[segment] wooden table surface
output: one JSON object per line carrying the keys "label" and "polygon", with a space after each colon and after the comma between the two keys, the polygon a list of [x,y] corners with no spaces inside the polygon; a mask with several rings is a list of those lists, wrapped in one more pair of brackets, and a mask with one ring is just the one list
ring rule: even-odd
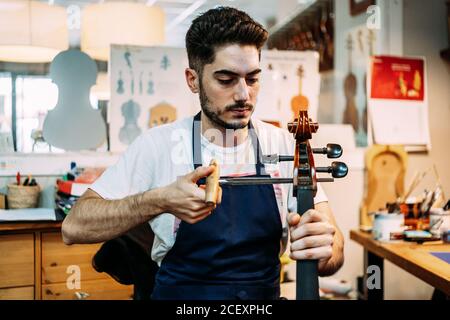
{"label": "wooden table surface", "polygon": [[361,245],[367,250],[375,254],[380,257],[388,260],[394,264],[405,270],[445,293],[446,295],[450,296],[450,264],[432,255],[431,252],[450,252],[450,244],[443,243],[442,241],[432,241],[421,244],[413,242],[402,241],[394,242],[382,242],[372,239],[372,234],[357,230],[350,230],[350,238]]}

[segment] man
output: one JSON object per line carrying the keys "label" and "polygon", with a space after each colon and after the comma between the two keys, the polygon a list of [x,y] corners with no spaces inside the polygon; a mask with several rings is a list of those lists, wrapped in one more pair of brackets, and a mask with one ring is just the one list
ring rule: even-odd
{"label": "man", "polygon": [[287,218],[287,211],[296,211],[296,199],[292,197],[292,185],[223,186],[216,207],[205,204],[205,193],[200,180],[210,174],[214,168],[206,166],[213,157],[221,164],[221,176],[292,176],[292,163],[264,165],[260,160],[258,149],[263,153],[293,154],[294,145],[292,136],[286,131],[251,118],[259,89],[260,63],[260,51],[267,38],[267,31],[243,12],[232,8],[216,8],[208,11],[194,20],[186,36],[186,45],[190,67],[185,70],[186,81],[191,91],[199,94],[202,112],[195,116],[149,130],[134,141],[115,166],[108,169],[79,200],[63,223],[63,239],[66,244],[101,242],[118,236],[138,225],[149,221],[155,236],[151,257],[160,265],[152,299],[279,299],[279,255],[284,251],[289,225],[291,259],[319,259],[319,274],[330,275],[337,271],[343,263],[343,237],[337,226],[320,185],[315,200],[315,210],[310,210],[301,217],[293,212]]}

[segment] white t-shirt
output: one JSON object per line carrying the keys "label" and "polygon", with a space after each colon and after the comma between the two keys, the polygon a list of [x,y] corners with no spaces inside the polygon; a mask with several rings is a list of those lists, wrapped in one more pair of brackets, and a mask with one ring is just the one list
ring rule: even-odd
{"label": "white t-shirt", "polygon": [[[121,156],[115,165],[107,169],[98,180],[90,188],[105,199],[119,199],[153,189],[171,184],[180,176],[185,175],[194,170],[192,151],[192,128],[193,116],[175,122],[150,129],[139,136]],[[250,138],[236,147],[223,148],[211,143],[202,136],[201,144],[203,165],[208,165],[213,157],[220,163],[220,176],[248,176],[256,173],[253,145]],[[294,140],[292,136],[287,130],[281,129],[256,119],[251,119],[261,146],[262,154],[292,155],[294,151]],[[159,265],[167,253],[173,247],[180,221],[173,215],[169,213],[163,213],[149,222],[155,236],[151,256]],[[283,228],[283,241],[287,241],[287,212],[295,212],[297,208],[296,198],[292,196],[292,185],[288,184],[273,185]],[[281,162],[277,164],[265,164],[265,173],[273,177],[292,178],[293,162]],[[328,200],[319,183],[314,203],[324,202]]]}

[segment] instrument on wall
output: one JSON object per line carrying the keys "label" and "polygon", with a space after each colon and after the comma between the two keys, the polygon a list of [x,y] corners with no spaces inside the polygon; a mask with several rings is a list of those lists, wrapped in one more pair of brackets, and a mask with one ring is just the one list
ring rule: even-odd
{"label": "instrument on wall", "polygon": [[124,124],[121,128],[119,132],[119,140],[124,144],[129,145],[133,142],[136,137],[140,135],[141,131],[139,127],[137,122],[139,117],[141,108],[139,104],[134,101],[131,99],[121,105],[121,112],[124,119]]}
{"label": "instrument on wall", "polygon": [[334,49],[333,34],[332,35],[333,26],[332,13],[329,7],[327,6],[321,8],[321,14],[320,25],[321,35],[322,41],[324,45],[322,64],[320,70],[327,70],[333,68],[334,54]]}
{"label": "instrument on wall", "polygon": [[302,65],[300,65],[297,71],[297,73],[299,80],[299,94],[292,98],[291,101],[291,109],[293,113],[293,117],[294,117],[299,114],[299,111],[303,110],[307,110],[309,106],[309,101],[307,97],[302,94],[302,88],[304,72]]}
{"label": "instrument on wall", "polygon": [[365,158],[365,165],[367,169],[367,189],[360,213],[360,228],[364,230],[370,230],[373,224],[373,217],[370,213],[384,209],[388,203],[395,203],[399,197],[404,194],[404,179],[407,166],[407,154],[402,146],[374,145],[368,149]]}
{"label": "instrument on wall", "polygon": [[119,71],[119,78],[117,82],[117,87],[116,92],[119,94],[123,94],[124,92],[124,82],[122,78],[122,71]]}
{"label": "instrument on wall", "polygon": [[[362,119],[362,123],[363,127],[365,133],[367,133],[367,129],[368,127],[367,123],[368,121],[367,106],[367,102],[368,98],[367,95],[367,74],[365,74],[364,79],[364,91],[366,98],[365,103],[365,107],[363,111]],[[373,46],[375,39],[375,35],[373,30],[369,30],[368,40],[369,48],[369,57],[371,57],[374,53]]]}
{"label": "instrument on wall", "polygon": [[98,147],[106,141],[106,124],[102,117],[100,110],[96,110],[91,106],[89,97],[90,93],[90,88],[96,83],[97,75],[97,67],[95,62],[86,54],[78,50],[71,49],[59,53],[53,60],[50,66],[50,76],[52,80],[58,88],[58,100],[55,108],[48,112],[43,124],[43,137],[50,145],[67,150],[74,150],[93,149]]}
{"label": "instrument on wall", "polygon": [[322,0],[310,5],[308,9],[302,11],[287,22],[276,31],[271,33],[268,40],[268,48],[282,50],[296,50],[300,51],[309,50],[313,50],[318,51],[320,59],[319,69],[321,72],[333,69],[334,65],[334,24],[333,1],[329,0]]}
{"label": "instrument on wall", "polygon": [[[210,202],[220,185],[229,185],[233,186],[246,185],[269,184],[293,184],[293,196],[297,198],[297,211],[301,216],[308,210],[314,208],[314,197],[317,191],[317,182],[331,182],[336,178],[341,178],[347,175],[348,169],[345,163],[336,161],[327,167],[315,167],[313,154],[326,154],[328,158],[339,158],[342,154],[342,147],[336,144],[329,144],[323,148],[311,148],[309,141],[312,137],[312,134],[317,132],[319,125],[309,118],[307,110],[300,110],[296,118],[291,122],[287,126],[290,133],[292,133],[295,139],[295,150],[294,155],[281,155],[275,154],[262,156],[262,163],[268,163],[275,164],[282,161],[293,161],[293,178],[242,177],[234,178],[220,178],[218,174],[211,174],[206,183],[206,198]],[[297,263],[297,269],[296,300],[319,300],[318,268],[318,260],[299,260]],[[328,173],[332,175],[332,178],[318,178],[315,173]],[[219,164],[214,162],[215,168],[219,169]]]}
{"label": "instrument on wall", "polygon": [[356,107],[355,97],[356,93],[357,85],[357,80],[355,76],[352,71],[352,61],[353,39],[350,33],[347,40],[348,58],[349,71],[344,81],[344,89],[346,101],[346,105],[343,116],[343,124],[351,124],[355,132],[358,132],[359,126],[359,122],[358,111]]}

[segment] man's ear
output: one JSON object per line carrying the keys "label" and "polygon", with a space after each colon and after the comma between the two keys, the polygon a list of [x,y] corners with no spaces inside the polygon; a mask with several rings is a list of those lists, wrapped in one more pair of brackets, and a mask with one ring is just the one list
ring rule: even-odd
{"label": "man's ear", "polygon": [[190,68],[186,68],[185,71],[185,76],[187,84],[191,91],[191,92],[196,93],[200,92],[199,91],[199,82],[200,80],[198,75],[196,71],[195,70]]}

